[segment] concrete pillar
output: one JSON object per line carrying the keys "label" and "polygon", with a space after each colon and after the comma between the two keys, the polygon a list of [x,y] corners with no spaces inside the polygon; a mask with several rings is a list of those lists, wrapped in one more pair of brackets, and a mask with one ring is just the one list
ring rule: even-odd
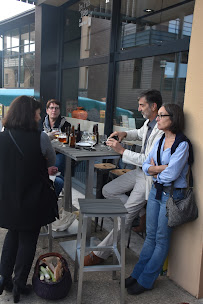
{"label": "concrete pillar", "polygon": [[203,94],[203,40],[202,32],[203,26],[203,20],[202,16],[203,10],[203,0],[196,0],[194,11],[191,40],[190,44],[188,65],[184,106],[184,110],[186,117],[186,134],[192,142],[194,149],[195,162],[193,166],[194,186],[199,212],[199,217],[196,221],[184,225],[176,229],[173,233],[172,242],[169,257],[169,269],[168,273],[170,278],[194,296],[198,298],[203,298],[203,127],[202,123],[203,111],[203,102],[202,98]]}

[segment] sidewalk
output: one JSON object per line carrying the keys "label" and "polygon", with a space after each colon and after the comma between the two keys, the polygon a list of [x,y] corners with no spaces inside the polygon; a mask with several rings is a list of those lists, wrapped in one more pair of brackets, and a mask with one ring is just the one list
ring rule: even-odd
{"label": "sidewalk", "polygon": [[[93,272],[91,273],[85,273],[83,283],[83,304],[102,304],[106,303],[111,304],[120,304],[120,296],[119,273],[117,275],[118,280],[112,280],[111,272]],[[160,276],[155,284],[155,288],[151,291],[146,292],[138,296],[133,296],[126,294],[125,303],[154,304],[177,304],[181,303],[198,304],[203,304],[203,299],[199,300],[192,296],[181,288],[177,286],[165,276]],[[33,292],[27,297],[22,295],[21,298],[20,303],[29,304],[51,304],[55,303],[62,304],[76,304],[77,292],[77,283],[73,283],[69,295],[64,299],[56,301],[50,301],[41,299]],[[131,243],[132,245],[131,249],[126,249],[126,277],[129,276],[138,258],[139,252],[142,246],[142,240],[136,233],[132,232],[132,239]],[[53,251],[61,253],[67,260],[73,278],[74,267],[74,263],[59,245],[59,242],[72,239],[68,238],[53,240]],[[13,299],[11,294],[4,291],[0,298],[0,304],[13,303]],[[36,260],[40,254],[44,254],[48,251],[47,247],[42,250],[42,236],[38,242],[36,257],[33,266],[35,265]],[[0,250],[1,250],[6,230],[0,228]],[[106,230],[101,232],[98,230],[96,236],[102,239],[106,234]],[[104,229],[110,229],[109,224],[105,221]],[[29,278],[29,282],[30,284],[33,272],[33,268]],[[111,263],[111,258],[109,258],[107,263]],[[79,193],[74,192],[75,196],[77,197]],[[133,249],[137,249],[136,253]],[[71,238],[75,240],[75,237]]]}

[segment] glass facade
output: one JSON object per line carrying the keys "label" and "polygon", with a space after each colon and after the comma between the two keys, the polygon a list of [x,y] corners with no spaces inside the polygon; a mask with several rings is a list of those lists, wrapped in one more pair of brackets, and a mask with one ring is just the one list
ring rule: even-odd
{"label": "glass facade", "polygon": [[3,39],[3,87],[8,88],[34,88],[34,75],[35,53],[35,28],[34,24],[28,24],[20,28],[14,29],[5,33]]}
{"label": "glass facade", "polygon": [[187,36],[191,36],[192,20],[192,15],[195,3],[191,2],[178,6],[181,1],[155,1],[150,0],[146,1],[122,0],[121,9],[121,16],[122,24],[120,34],[120,49],[123,50],[129,48],[137,47],[145,45],[160,45],[166,42],[170,42]]}
{"label": "glass facade", "polygon": [[[63,114],[70,117],[73,110],[78,106],[83,107],[88,113],[87,120],[103,123],[108,109],[111,109],[111,119],[115,127],[136,128],[141,127],[144,121],[141,114],[137,111],[138,105],[137,98],[142,90],[157,89],[161,91],[164,102],[183,104],[186,78],[189,44],[193,19],[194,1],[187,2],[170,0],[159,0],[155,1],[149,0],[122,0],[119,8],[116,2],[103,0],[82,0],[71,6],[66,7],[64,19],[64,30],[62,72],[62,92]],[[119,9],[120,17],[116,24],[113,20]],[[105,123],[111,129],[109,118]]]}
{"label": "glass facade", "polygon": [[111,12],[112,0],[108,1],[104,0],[82,0],[84,1],[79,1],[75,4],[67,8],[65,13],[64,28],[64,62],[70,62],[78,60],[76,59],[88,58],[92,58],[101,56],[108,55],[109,51],[110,32],[111,26]]}
{"label": "glass facade", "polygon": [[85,60],[92,60],[106,57],[106,63],[102,64],[90,64],[79,66],[76,68],[64,69],[62,79],[62,101],[65,106],[64,112],[67,116],[71,116],[71,112],[76,109],[77,106],[83,107],[88,113],[87,119],[91,121],[102,122],[104,123],[104,116],[106,105],[106,96],[108,76],[108,58],[110,41],[111,21],[111,13],[112,1],[100,0],[94,1],[87,0],[83,1],[80,1],[65,10],[64,27],[63,61],[63,63],[66,66],[74,64],[78,65],[78,62]]}

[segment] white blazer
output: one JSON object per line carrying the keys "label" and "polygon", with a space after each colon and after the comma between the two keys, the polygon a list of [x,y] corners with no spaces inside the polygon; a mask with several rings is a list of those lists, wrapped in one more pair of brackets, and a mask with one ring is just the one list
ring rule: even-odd
{"label": "white blazer", "polygon": [[[147,123],[148,125],[149,120],[146,120],[143,126],[139,129],[131,130],[126,132],[127,134],[126,139],[131,141],[138,140],[142,140],[142,145],[141,152],[139,153],[131,151],[126,149],[123,154],[122,157],[122,161],[125,163],[132,164],[141,167],[143,163],[147,157],[153,146],[162,135],[163,131],[159,130],[156,123],[148,139],[145,151],[145,154],[144,151],[144,145],[148,129]],[[148,196],[151,188],[152,182],[152,177],[150,176],[145,176],[146,182],[146,199],[148,199]]]}

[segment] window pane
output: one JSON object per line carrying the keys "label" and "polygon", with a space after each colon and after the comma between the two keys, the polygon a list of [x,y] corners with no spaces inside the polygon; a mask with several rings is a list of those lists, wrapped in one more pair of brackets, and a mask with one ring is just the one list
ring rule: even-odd
{"label": "window pane", "polygon": [[[83,108],[87,113],[87,120],[91,121],[104,123],[106,104],[107,79],[108,73],[108,67],[107,63],[102,65],[98,65],[86,67],[83,67],[79,69],[68,69],[63,72],[63,92],[62,96],[64,108],[63,109],[63,114],[67,115],[68,117],[72,117],[73,112],[78,106]],[[95,83],[95,78],[97,80]]]}
{"label": "window pane", "polygon": [[6,49],[11,47],[11,33],[10,32],[6,32],[4,36],[4,47],[3,45],[4,49]]}
{"label": "window pane", "polygon": [[14,47],[18,47],[19,45],[19,29],[16,29],[12,31],[11,34],[11,46]]}
{"label": "window pane", "polygon": [[21,43],[20,43],[21,45],[28,44],[29,42],[29,26],[27,25],[21,28]]}
{"label": "window pane", "polygon": [[75,61],[79,59],[107,55],[109,51],[109,44],[111,24],[111,10],[112,0],[107,1],[105,0],[95,0],[92,4],[92,1],[88,0],[83,0],[73,5],[66,10],[64,26],[64,62],[70,62]]}
{"label": "window pane", "polygon": [[35,44],[30,44],[30,52],[34,52],[35,50]]}
{"label": "window pane", "polygon": [[19,52],[19,47],[15,47],[10,49],[11,51],[12,56],[13,55],[16,55],[17,56]]}
{"label": "window pane", "polygon": [[[5,80],[6,78],[6,84],[4,80],[4,86],[6,87],[13,88],[18,87],[18,74],[19,58],[17,57],[9,57],[4,59],[4,78]],[[6,75],[7,73],[7,76],[5,76]]]}
{"label": "window pane", "polygon": [[34,68],[35,58],[34,53],[31,53],[21,56],[20,65],[20,87],[29,88],[35,87],[34,86]]}
{"label": "window pane", "polygon": [[[148,45],[160,45],[164,43],[183,38],[186,36],[191,36],[192,21],[194,6],[194,1],[172,8],[169,7],[182,1],[166,0],[161,1],[159,0],[155,1],[147,0],[146,1],[140,0],[136,1],[132,0],[122,0],[121,15],[122,22],[121,39],[121,43],[120,47],[122,50],[127,48]],[[164,11],[159,12],[160,10]]]}
{"label": "window pane", "polygon": [[188,56],[188,52],[182,52],[184,53],[171,54],[132,60],[119,62],[117,65],[116,101],[117,108],[114,112],[114,125],[121,126],[127,128],[140,128],[144,121],[142,115],[138,111],[138,98],[140,93],[145,90],[152,89],[160,90],[163,98],[163,103],[177,103],[181,105],[183,104],[186,78]]}
{"label": "window pane", "polygon": [[30,24],[30,43],[35,43],[35,24]]}

